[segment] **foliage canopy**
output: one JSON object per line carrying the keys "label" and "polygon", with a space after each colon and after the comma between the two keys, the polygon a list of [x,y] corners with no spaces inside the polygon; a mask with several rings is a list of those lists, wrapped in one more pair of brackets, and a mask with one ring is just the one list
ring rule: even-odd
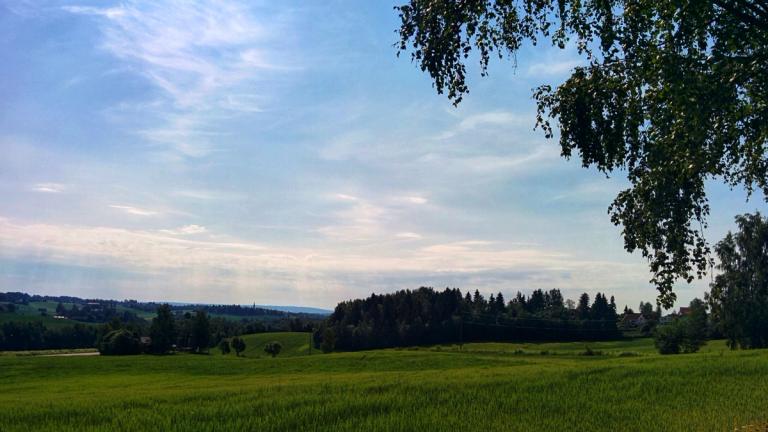
{"label": "foliage canopy", "polygon": [[413,0],[397,9],[401,21],[398,45],[400,52],[410,52],[414,62],[432,78],[435,89],[458,104],[468,91],[466,62],[476,50],[483,76],[492,57],[513,57],[527,41],[535,45],[546,40],[558,47],[574,46],[585,60],[561,86],[542,85],[532,93],[538,104],[537,124],[549,139],[554,136],[553,120],[557,122],[562,157],[579,156],[584,167],[594,167],[607,175],[618,171],[625,172],[632,186],[619,193],[609,208],[612,223],[623,226],[625,248],[630,252],[638,250],[648,259],[661,304],[670,308],[675,299],[673,285],[679,278],[689,282],[707,272],[709,247],[702,234],[710,210],[704,184],[712,178],[751,191],[758,189],[768,194],[768,3],[761,0],[459,0]]}
{"label": "foliage canopy", "polygon": [[737,216],[736,220],[739,230],[736,234],[729,233],[715,248],[719,261],[718,268],[721,272],[713,282],[709,296],[709,302],[712,308],[712,313],[716,316],[731,348],[768,348],[768,220],[758,214]]}

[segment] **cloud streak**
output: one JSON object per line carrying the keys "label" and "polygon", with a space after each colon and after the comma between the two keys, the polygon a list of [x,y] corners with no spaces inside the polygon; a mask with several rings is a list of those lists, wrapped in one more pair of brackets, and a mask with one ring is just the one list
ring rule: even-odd
{"label": "cloud streak", "polygon": [[262,112],[268,88],[264,81],[277,75],[300,69],[294,60],[289,60],[278,36],[286,34],[284,17],[266,14],[257,17],[247,3],[207,1],[193,2],[161,0],[157,1],[128,1],[112,7],[63,6],[65,12],[98,18],[102,35],[101,48],[139,73],[159,90],[170,103],[155,108],[160,126],[139,131],[147,140],[167,146],[176,156],[183,158],[199,158],[209,155],[215,147],[212,137],[220,134],[217,120],[228,113],[251,115]]}
{"label": "cloud streak", "polygon": [[159,214],[159,212],[151,210],[136,207],[132,206],[112,204],[114,205],[109,205],[109,207],[114,209],[119,210],[131,215],[142,216],[154,216]]}
{"label": "cloud streak", "polygon": [[[234,281],[241,275],[249,275],[255,271],[279,273],[293,279],[307,273],[318,274],[337,283],[349,274],[424,274],[469,275],[489,272],[528,271],[544,274],[551,280],[561,279],[564,274],[573,279],[593,278],[592,283],[597,287],[605,284],[606,276],[639,272],[637,266],[607,261],[592,261],[575,258],[567,253],[527,247],[510,248],[502,243],[474,240],[430,244],[414,248],[382,248],[377,252],[364,255],[335,248],[293,248],[249,242],[233,238],[217,239],[211,237],[193,240],[178,237],[185,234],[208,234],[203,227],[191,225],[158,233],[105,227],[40,224],[20,224],[0,218],[0,244],[4,245],[0,254],[5,257],[27,256],[32,253],[51,262],[74,265],[116,266],[139,272],[153,272],[165,270],[201,271],[205,274],[230,274]],[[419,241],[420,235],[412,233],[399,233],[398,238]]]}
{"label": "cloud streak", "polygon": [[64,192],[66,190],[66,186],[62,184],[56,183],[39,183],[31,187],[33,191],[45,193],[54,193],[56,194]]}

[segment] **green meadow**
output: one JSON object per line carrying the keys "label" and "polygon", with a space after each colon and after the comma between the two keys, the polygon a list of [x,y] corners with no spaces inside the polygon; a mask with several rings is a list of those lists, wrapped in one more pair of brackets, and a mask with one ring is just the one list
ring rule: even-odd
{"label": "green meadow", "polygon": [[[593,356],[583,355],[585,344],[531,344],[475,343],[462,346],[443,346],[327,354],[306,355],[307,334],[275,333],[246,336],[246,356],[177,354],[166,356],[86,357],[0,356],[0,431],[57,430],[303,430],[352,431],[364,430],[641,431],[733,430],[746,425],[765,425],[768,420],[768,350],[728,351],[721,341],[710,342],[699,354],[664,356],[656,355],[649,339],[588,344]],[[284,346],[284,353],[274,359],[264,354],[257,345],[278,339]]]}
{"label": "green meadow", "polygon": [[[286,357],[305,356],[311,354],[309,349],[310,343],[310,336],[308,333],[286,332],[275,332],[271,333],[264,333],[245,335],[241,337],[244,341],[246,345],[246,350],[240,355],[251,358],[256,357],[270,357],[264,350],[265,344],[275,341],[280,342],[283,347],[278,357]],[[210,352],[212,354],[218,354],[219,350],[213,347]],[[319,350],[313,348],[312,352],[319,354]]]}

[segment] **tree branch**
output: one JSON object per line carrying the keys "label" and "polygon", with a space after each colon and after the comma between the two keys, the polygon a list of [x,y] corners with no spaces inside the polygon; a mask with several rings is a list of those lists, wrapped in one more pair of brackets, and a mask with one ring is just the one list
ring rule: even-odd
{"label": "tree branch", "polygon": [[[768,34],[768,17],[764,17],[760,13],[762,19],[745,12],[737,7],[736,5],[731,3],[727,0],[714,0],[713,3],[731,14],[745,24],[753,26]],[[748,0],[747,2],[740,2],[752,10],[751,5]]]}

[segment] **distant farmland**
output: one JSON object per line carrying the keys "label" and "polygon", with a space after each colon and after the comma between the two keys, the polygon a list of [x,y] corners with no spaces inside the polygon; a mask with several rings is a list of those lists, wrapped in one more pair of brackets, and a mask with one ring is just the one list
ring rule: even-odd
{"label": "distant farmland", "polygon": [[[233,430],[408,430],[589,431],[646,430],[657,431],[732,430],[736,427],[768,423],[768,350],[728,351],[722,342],[711,342],[699,354],[666,356],[655,354],[649,339],[589,344],[590,357],[584,344],[466,344],[461,351],[455,346],[308,355],[303,354],[308,334],[275,333],[246,336],[246,357],[179,354],[168,356],[94,357],[0,357],[0,379],[4,388],[0,395],[0,428],[4,431],[55,430]],[[265,356],[260,345],[268,339],[283,342],[284,354],[275,359]]]}

